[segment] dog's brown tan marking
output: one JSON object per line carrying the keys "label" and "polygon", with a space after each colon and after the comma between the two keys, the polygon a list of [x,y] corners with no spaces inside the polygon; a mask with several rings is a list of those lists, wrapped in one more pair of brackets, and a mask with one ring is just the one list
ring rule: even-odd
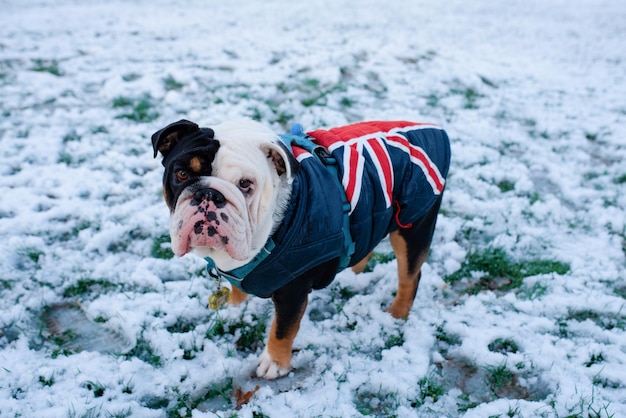
{"label": "dog's brown tan marking", "polygon": [[200,173],[202,169],[202,160],[198,157],[193,157],[190,161],[190,163],[189,164],[191,169],[196,173]]}
{"label": "dog's brown tan marking", "polygon": [[162,190],[164,199],[167,203],[169,200],[168,189],[164,183]]}
{"label": "dog's brown tan marking", "polygon": [[369,260],[373,254],[373,252],[370,252],[366,257],[352,267],[352,271],[356,274],[362,273],[365,269]]}
{"label": "dog's brown tan marking", "polygon": [[229,301],[230,301],[230,303],[234,305],[238,305],[242,303],[247,298],[247,294],[240,290],[236,286],[232,286],[232,288]]}
{"label": "dog's brown tan marking", "polygon": [[397,260],[398,276],[398,286],[397,293],[391,305],[387,311],[395,318],[407,318],[415,297],[418,287],[421,274],[421,266],[426,259],[427,251],[421,255],[415,264],[415,267],[411,268],[408,258],[408,248],[406,240],[401,236],[399,230],[390,234],[389,238]]}

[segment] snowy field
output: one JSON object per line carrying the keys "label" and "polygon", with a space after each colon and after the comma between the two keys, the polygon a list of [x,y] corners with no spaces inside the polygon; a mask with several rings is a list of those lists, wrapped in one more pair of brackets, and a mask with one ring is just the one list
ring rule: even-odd
{"label": "snowy field", "polygon": [[[0,0],[0,417],[330,417],[381,416],[414,417],[626,417],[626,3],[619,0],[408,1],[166,1]],[[293,374],[274,383],[250,378],[264,342],[272,312],[270,300],[252,299],[241,306],[210,311],[206,300],[216,287],[204,271],[204,261],[192,256],[174,259],[168,246],[168,212],[161,195],[161,163],[152,157],[150,134],[169,123],[185,117],[204,125],[239,116],[255,117],[282,133],[297,121],[310,130],[370,119],[408,119],[442,124],[452,139],[453,164],[433,246],[409,320],[395,320],[383,311],[392,300],[397,271],[384,242],[369,272],[357,276],[345,270],[327,289],[313,293],[295,345]]]}

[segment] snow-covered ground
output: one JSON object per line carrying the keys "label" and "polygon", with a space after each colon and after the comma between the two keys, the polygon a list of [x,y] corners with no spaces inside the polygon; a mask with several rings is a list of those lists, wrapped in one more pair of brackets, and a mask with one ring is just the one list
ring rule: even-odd
{"label": "snow-covered ground", "polygon": [[[325,0],[248,2],[154,1],[0,0],[0,417],[351,416],[557,416],[626,417],[626,3],[618,0],[436,1]],[[396,279],[395,263],[380,261],[368,274],[341,273],[329,288],[313,293],[295,345],[294,372],[282,380],[267,382],[251,378],[271,314],[271,301],[254,298],[242,306],[210,311],[205,303],[215,288],[198,257],[171,258],[167,248],[168,212],[161,198],[161,161],[152,158],[150,134],[181,117],[206,125],[239,115],[260,119],[281,133],[296,121],[311,129],[370,119],[406,119],[441,123],[452,138],[453,163],[435,240],[409,320],[395,321],[383,310],[391,301]],[[389,250],[383,243],[379,250],[382,260]]]}

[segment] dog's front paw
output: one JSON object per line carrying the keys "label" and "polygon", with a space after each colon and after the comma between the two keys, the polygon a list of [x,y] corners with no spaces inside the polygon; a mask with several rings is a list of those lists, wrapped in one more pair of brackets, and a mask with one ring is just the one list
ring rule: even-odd
{"label": "dog's front paw", "polygon": [[263,378],[269,380],[273,380],[284,376],[288,374],[290,370],[290,367],[283,367],[273,360],[266,347],[259,359],[259,363],[257,367],[256,372],[257,377]]}

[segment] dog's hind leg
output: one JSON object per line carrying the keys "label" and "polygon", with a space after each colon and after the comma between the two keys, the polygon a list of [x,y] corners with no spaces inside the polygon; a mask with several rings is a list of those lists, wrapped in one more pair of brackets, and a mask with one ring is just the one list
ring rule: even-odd
{"label": "dog's hind leg", "polygon": [[387,310],[394,318],[406,318],[412,306],[418,287],[421,276],[421,266],[427,259],[441,201],[441,196],[428,212],[409,227],[396,230],[390,234],[390,242],[397,258],[398,272],[398,291],[391,305]]}
{"label": "dog's hind leg", "polygon": [[373,253],[373,251],[372,251],[364,258],[356,264],[355,265],[351,267],[352,271],[356,274],[362,273],[366,267],[367,264]]}
{"label": "dog's hind leg", "polygon": [[[418,260],[410,263],[408,257],[408,244],[399,231],[395,231],[390,234],[390,242],[397,258],[398,274],[398,287],[396,295],[391,305],[387,310],[394,318],[406,318],[413,303],[418,287],[421,276],[421,267],[426,257],[421,255]],[[410,267],[413,263],[413,268]]]}

